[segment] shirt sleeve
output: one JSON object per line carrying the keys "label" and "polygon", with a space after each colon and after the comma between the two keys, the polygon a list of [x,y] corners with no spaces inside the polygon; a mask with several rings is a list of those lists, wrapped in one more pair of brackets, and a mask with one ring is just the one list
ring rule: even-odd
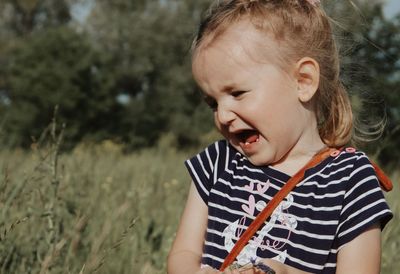
{"label": "shirt sleeve", "polygon": [[185,165],[196,187],[198,192],[205,203],[207,204],[210,191],[217,180],[219,173],[224,164],[225,155],[227,154],[228,145],[226,141],[218,141],[208,147],[203,151],[191,158],[185,161]]}
{"label": "shirt sleeve", "polygon": [[393,216],[393,215],[389,208],[382,191],[374,169],[365,154],[361,154],[355,162],[354,167],[347,182],[346,191],[343,202],[343,207],[341,213],[338,231],[339,249],[344,245],[354,239],[372,225],[378,223],[380,224],[382,229]]}

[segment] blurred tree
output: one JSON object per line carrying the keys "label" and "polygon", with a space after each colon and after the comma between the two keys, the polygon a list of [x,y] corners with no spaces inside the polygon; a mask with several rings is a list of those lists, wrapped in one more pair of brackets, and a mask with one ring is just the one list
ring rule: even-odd
{"label": "blurred tree", "polygon": [[[5,42],[0,44],[0,127],[19,144],[28,144],[27,135],[37,135],[50,118],[55,104],[59,104],[61,119],[68,122],[68,138],[72,143],[87,138],[94,139],[111,138],[129,145],[133,148],[152,145],[166,132],[172,132],[180,146],[197,144],[202,136],[213,128],[211,113],[202,102],[201,94],[192,79],[190,64],[190,45],[202,13],[212,0],[63,0],[59,1],[43,0],[5,0],[0,3],[0,39]],[[353,95],[355,106],[360,110],[358,99],[368,97],[366,92],[384,95],[388,105],[389,125],[384,144],[379,145],[385,158],[400,153],[398,135],[388,134],[399,125],[399,94],[398,90],[399,82],[399,37],[392,33],[399,33],[399,18],[389,21],[382,16],[381,1],[352,0],[348,1],[324,1],[329,14],[338,21],[331,19],[336,28],[343,55],[343,78]],[[90,1],[90,15],[77,30],[71,22],[71,4]],[[358,114],[359,119],[373,122],[379,111],[373,112],[368,106],[368,114]]]}
{"label": "blurred tree", "polygon": [[48,0],[3,0],[0,4],[0,10],[3,14],[3,21],[7,29],[18,35],[23,35],[42,28],[63,25],[71,19],[69,8],[73,1],[61,0],[56,1]]}
{"label": "blurred tree", "polygon": [[[54,1],[37,0],[15,1],[9,0],[0,7],[0,11],[9,16],[0,21],[1,25],[0,34],[16,37],[9,46],[0,51],[0,63],[5,64],[0,69],[0,111],[3,123],[2,131],[7,133],[7,139],[18,145],[29,145],[29,135],[37,136],[49,120],[55,104],[59,104],[61,119],[68,122],[67,131],[69,141],[76,142],[87,136],[116,139],[133,147],[149,146],[155,143],[161,134],[168,131],[173,132],[181,145],[197,143],[200,135],[212,129],[211,116],[198,114],[204,112],[200,94],[191,78],[190,69],[190,42],[201,11],[209,1],[175,1],[171,0],[159,1],[121,1],[93,1],[94,7],[81,35],[77,34],[70,28],[57,26],[66,24],[70,18],[68,4],[79,1],[62,1],[59,8]],[[192,116],[203,117],[193,124]]]}
{"label": "blurred tree", "polygon": [[3,127],[3,132],[7,132],[7,140],[16,144],[26,146],[30,144],[30,136],[39,136],[41,132],[51,119],[55,105],[60,105],[59,116],[60,121],[67,123],[66,140],[74,143],[86,136],[109,137],[109,126],[113,124],[112,111],[116,104],[115,96],[109,94],[110,89],[109,70],[105,56],[93,50],[88,41],[81,35],[66,27],[60,27],[40,32],[24,39],[12,50],[6,77],[8,81],[7,97],[10,101],[9,105],[4,103],[1,111],[5,120]]}
{"label": "blurred tree", "polygon": [[[377,6],[368,13],[367,21],[369,28],[364,30],[357,35],[359,41],[352,54],[352,59],[357,60],[358,66],[364,68],[367,73],[359,82],[361,86],[370,91],[370,95],[364,93],[362,96],[367,97],[366,100],[372,101],[377,107],[385,112],[387,116],[387,123],[385,132],[379,143],[378,147],[373,146],[373,151],[378,151],[380,160],[386,164],[390,162],[395,166],[400,166],[400,46],[400,14],[391,20],[387,20],[383,15],[381,6]],[[375,113],[369,104],[364,110],[364,114],[360,119],[365,119]]]}
{"label": "blurred tree", "polygon": [[[400,53],[399,42],[400,24],[399,15],[395,18],[388,20],[383,14],[383,5],[385,1],[379,0],[368,1],[364,0],[351,0],[347,1],[328,1],[322,2],[331,17],[331,22],[334,27],[342,58],[341,62],[342,70],[341,77],[351,95],[355,114],[358,135],[367,139],[378,138],[375,142],[359,142],[357,145],[366,150],[370,155],[377,154],[380,160],[386,164],[390,162],[398,166],[400,153],[399,133],[400,115],[400,94],[399,89],[400,79],[399,68]],[[382,138],[377,133],[382,128],[386,113],[388,122]]]}
{"label": "blurred tree", "polygon": [[[44,0],[2,0],[0,3],[0,39],[2,42],[0,44],[0,110],[1,116],[0,131],[8,143],[12,143],[10,137],[15,141],[25,139],[21,136],[18,136],[20,129],[14,132],[9,132],[13,128],[18,129],[18,123],[9,127],[10,121],[7,122],[6,113],[13,113],[8,111],[20,103],[11,100],[13,80],[11,78],[18,78],[11,71],[12,62],[18,59],[14,54],[21,52],[23,47],[26,51],[35,35],[39,35],[47,29],[65,25],[69,22],[71,18],[69,10],[70,5],[76,0],[62,0],[58,1]],[[52,117],[47,117],[41,124],[49,122]],[[26,116],[35,115],[35,110],[31,113],[25,113]],[[25,67],[25,73],[29,73],[30,67]],[[29,127],[37,126],[37,124],[31,124]],[[28,126],[23,123],[19,126]],[[45,78],[44,74],[40,79]],[[36,59],[40,63],[41,59]],[[18,99],[17,95],[14,100]]]}
{"label": "blurred tree", "polygon": [[124,110],[120,112],[120,130],[119,135],[125,143],[129,143],[134,146],[152,145],[163,132],[173,132],[181,145],[193,144],[198,141],[199,134],[209,131],[212,127],[208,116],[198,126],[194,126],[192,117],[200,105],[201,97],[191,77],[190,68],[190,45],[200,13],[209,1],[175,1],[171,0],[159,1],[126,1],[118,0],[113,2],[98,0],[92,14],[89,18],[86,27],[96,46],[112,54],[115,67],[115,88],[116,92],[125,96]]}

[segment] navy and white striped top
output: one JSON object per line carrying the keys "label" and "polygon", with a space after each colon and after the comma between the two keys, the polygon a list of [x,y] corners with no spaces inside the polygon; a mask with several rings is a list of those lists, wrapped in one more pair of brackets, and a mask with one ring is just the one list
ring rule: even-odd
{"label": "navy and white striped top", "polygon": [[[315,273],[335,273],[338,250],[373,224],[380,223],[382,228],[392,218],[392,214],[385,200],[372,165],[364,153],[352,150],[345,150],[336,156],[329,157],[315,167],[307,170],[304,178],[280,204],[264,225],[253,237],[237,258],[237,263],[246,264],[252,259],[270,258],[304,271]],[[205,238],[202,264],[218,269],[234,244],[255,217],[281,188],[290,176],[267,166],[254,166],[226,141],[218,141],[185,163],[197,189],[201,197],[208,206],[208,224]]]}

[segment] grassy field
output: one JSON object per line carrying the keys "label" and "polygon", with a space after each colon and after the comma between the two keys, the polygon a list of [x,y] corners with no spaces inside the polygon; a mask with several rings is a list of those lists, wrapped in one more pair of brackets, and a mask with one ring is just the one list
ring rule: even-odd
{"label": "grassy field", "polygon": [[[166,257],[172,241],[185,200],[190,180],[182,163],[192,152],[182,153],[170,148],[168,142],[157,147],[132,154],[124,154],[119,146],[109,142],[94,146],[80,146],[70,153],[59,155],[56,143],[45,147],[33,146],[32,151],[28,152],[19,150],[10,151],[4,150],[0,152],[0,273],[145,273],[154,274],[166,272]],[[386,228],[383,235],[383,246],[382,273],[393,274],[400,269],[399,177],[398,173],[391,176],[395,184],[394,190],[386,196],[395,214],[395,218]]]}

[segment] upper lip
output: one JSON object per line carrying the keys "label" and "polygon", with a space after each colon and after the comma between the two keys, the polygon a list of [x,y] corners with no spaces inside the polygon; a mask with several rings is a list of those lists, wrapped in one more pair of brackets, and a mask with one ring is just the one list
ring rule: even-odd
{"label": "upper lip", "polygon": [[244,142],[244,140],[246,137],[246,135],[242,133],[251,132],[255,132],[259,134],[257,130],[252,128],[243,128],[241,129],[237,129],[230,131],[229,132],[229,133],[234,139],[235,140],[239,142]]}
{"label": "upper lip", "polygon": [[231,134],[236,135],[241,133],[245,131],[256,131],[255,129],[251,128],[243,128],[239,129],[235,129],[227,131],[230,133],[228,134]]}

